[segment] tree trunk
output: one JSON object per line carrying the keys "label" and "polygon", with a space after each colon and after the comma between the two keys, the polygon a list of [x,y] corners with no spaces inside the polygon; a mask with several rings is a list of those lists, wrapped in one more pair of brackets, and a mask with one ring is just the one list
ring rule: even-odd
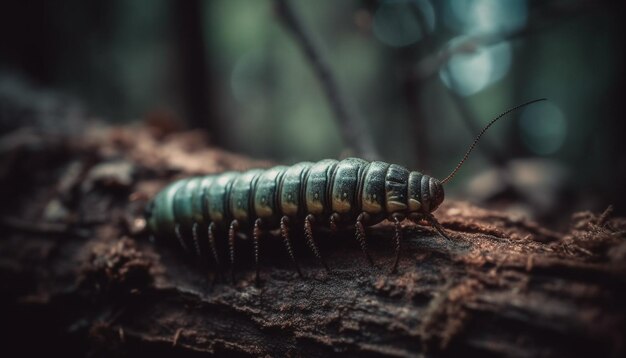
{"label": "tree trunk", "polygon": [[[4,347],[27,353],[55,352],[97,356],[149,354],[155,356],[208,354],[254,356],[326,356],[340,353],[356,356],[405,356],[455,354],[523,356],[625,356],[626,219],[584,212],[574,215],[568,232],[554,232],[524,218],[472,206],[468,203],[447,201],[435,214],[453,239],[448,242],[429,227],[404,225],[399,273],[388,273],[393,261],[393,226],[387,222],[368,229],[368,241],[376,266],[369,267],[351,230],[332,235],[318,228],[315,232],[322,254],[332,270],[327,274],[307,249],[296,228],[292,228],[295,252],[305,277],[297,276],[279,239],[270,234],[261,239],[261,286],[255,287],[251,240],[237,241],[236,284],[216,273],[214,269],[183,254],[175,245],[150,242],[141,214],[146,201],[169,181],[190,175],[269,165],[207,147],[198,132],[167,135],[152,127],[95,127],[80,138],[67,138],[26,131],[13,132],[0,140],[0,183],[3,188],[2,225],[4,234],[0,242],[0,282]],[[225,250],[224,236],[217,243]]]}

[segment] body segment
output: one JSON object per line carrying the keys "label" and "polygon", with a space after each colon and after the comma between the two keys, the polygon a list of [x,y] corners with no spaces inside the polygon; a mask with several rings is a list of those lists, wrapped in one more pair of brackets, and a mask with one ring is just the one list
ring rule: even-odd
{"label": "body segment", "polygon": [[245,172],[235,178],[231,189],[230,198],[228,209],[230,210],[232,217],[240,221],[245,222],[250,221],[251,209],[253,205],[253,198],[252,194],[257,181],[263,172],[263,170],[257,169],[253,169]]}
{"label": "body segment", "polygon": [[386,197],[385,184],[385,177],[390,164],[383,162],[376,161],[371,163],[364,177],[361,195],[361,202],[363,211],[380,220],[384,218],[386,213],[386,208],[385,201]]}
{"label": "body segment", "polygon": [[293,165],[287,168],[283,176],[279,194],[280,196],[278,201],[282,214],[291,217],[296,217],[306,212],[306,198],[304,197],[306,186],[306,179],[313,164],[314,163],[304,162]]}
{"label": "body segment", "polygon": [[233,172],[227,172],[217,176],[208,188],[206,197],[209,217],[208,216],[209,221],[213,222],[219,225],[225,223],[227,218],[233,216],[229,209],[228,201],[234,181],[241,175],[241,173]]}
{"label": "body segment", "polygon": [[361,175],[367,167],[369,163],[361,159],[353,158],[348,158],[338,163],[334,171],[331,181],[331,188],[329,191],[331,204],[330,208],[333,213],[337,213],[343,221],[351,219],[360,212],[361,202],[361,197],[358,193],[358,186]]}

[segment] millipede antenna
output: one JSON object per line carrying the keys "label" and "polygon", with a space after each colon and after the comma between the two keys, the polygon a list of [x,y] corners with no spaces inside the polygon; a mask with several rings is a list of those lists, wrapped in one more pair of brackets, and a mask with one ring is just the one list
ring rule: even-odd
{"label": "millipede antenna", "polygon": [[454,177],[457,172],[468,158],[470,154],[479,141],[483,134],[497,121],[501,118],[514,111],[521,108],[534,103],[547,100],[546,98],[540,98],[519,105],[509,109],[504,112],[500,114],[488,123],[481,131],[467,151],[462,159],[455,168],[446,178],[441,181],[442,184],[444,184]]}

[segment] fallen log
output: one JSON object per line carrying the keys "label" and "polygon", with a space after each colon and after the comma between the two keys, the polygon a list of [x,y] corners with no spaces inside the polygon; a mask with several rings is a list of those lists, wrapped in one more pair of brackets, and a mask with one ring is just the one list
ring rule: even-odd
{"label": "fallen log", "polygon": [[527,219],[461,202],[447,201],[435,214],[453,239],[447,241],[430,228],[405,224],[398,274],[388,273],[393,261],[392,224],[384,222],[367,230],[375,266],[370,268],[350,230],[333,236],[320,231],[318,244],[332,271],[326,273],[308,252],[302,238],[294,237],[294,248],[305,278],[298,278],[279,239],[267,235],[261,246],[262,285],[255,287],[250,240],[240,244],[235,285],[170,245],[150,242],[141,213],[147,200],[169,181],[189,175],[268,166],[272,163],[254,161],[207,146],[202,134],[193,132],[165,135],[148,126],[128,127],[93,127],[80,139],[20,130],[4,136],[0,142],[0,170],[4,201],[1,209],[0,276],[4,347],[26,353],[59,353],[103,356],[146,353],[158,356],[200,354],[255,356],[326,356],[336,354],[376,356],[402,356],[464,354],[519,356],[624,356],[626,328],[626,218],[612,217],[609,209],[603,213],[574,213],[569,228],[559,233]]}

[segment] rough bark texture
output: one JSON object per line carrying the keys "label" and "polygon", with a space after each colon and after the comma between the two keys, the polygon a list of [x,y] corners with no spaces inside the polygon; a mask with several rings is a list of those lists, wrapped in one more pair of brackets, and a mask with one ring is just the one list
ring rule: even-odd
{"label": "rough bark texture", "polygon": [[185,356],[207,353],[249,356],[325,356],[340,353],[363,356],[401,356],[463,354],[522,356],[621,356],[625,355],[626,219],[586,212],[575,214],[567,232],[555,232],[523,218],[478,208],[463,202],[447,201],[435,214],[454,240],[448,242],[427,227],[405,226],[399,274],[388,274],[393,260],[392,225],[385,223],[368,230],[368,241],[377,267],[369,267],[351,231],[332,236],[317,229],[321,250],[332,270],[328,275],[306,249],[301,235],[294,238],[295,250],[305,277],[301,280],[293,270],[280,240],[270,235],[261,242],[262,286],[255,288],[250,239],[237,243],[237,283],[233,285],[180,253],[176,246],[153,244],[143,232],[142,210],[146,200],[170,180],[188,175],[269,165],[209,148],[199,133],[165,135],[153,126],[90,129],[83,137],[70,139],[28,131],[15,132],[1,138],[0,174],[3,197],[0,249],[0,283],[4,348],[18,348],[23,352],[59,352],[100,356],[141,353],[162,356],[174,353]]}

